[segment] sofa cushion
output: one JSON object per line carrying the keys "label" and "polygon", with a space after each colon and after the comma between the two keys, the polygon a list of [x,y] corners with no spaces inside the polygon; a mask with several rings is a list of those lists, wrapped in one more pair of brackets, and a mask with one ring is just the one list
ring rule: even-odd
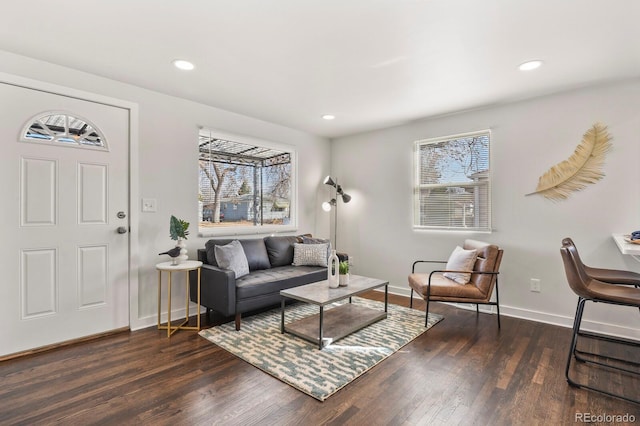
{"label": "sofa cushion", "polygon": [[294,253],[293,266],[319,266],[328,267],[328,243],[320,244],[316,244],[294,243]]}
{"label": "sofa cushion", "polygon": [[244,250],[249,266],[250,271],[266,269],[271,267],[266,247],[263,238],[258,239],[253,239],[239,240]]}
{"label": "sofa cushion", "polygon": [[[259,238],[260,239],[244,239],[238,240],[243,247],[249,266],[250,271],[270,268],[269,256],[268,256],[265,244],[263,239]],[[210,264],[214,266],[219,266],[215,258],[215,246],[221,246],[226,245],[233,241],[232,239],[210,239],[205,245],[207,261]]]}
{"label": "sofa cushion", "polygon": [[249,266],[242,246],[238,240],[235,240],[226,245],[217,245],[214,247],[215,257],[220,268],[234,271],[236,279],[249,274]]}
{"label": "sofa cushion", "polygon": [[277,293],[281,290],[322,280],[327,278],[327,269],[322,267],[312,266],[306,266],[294,267],[290,265],[257,271],[236,280],[236,296],[238,301],[249,298],[262,296],[271,293]]}
{"label": "sofa cushion", "polygon": [[271,267],[290,265],[293,263],[294,249],[293,244],[300,242],[298,236],[269,236],[264,239]]}

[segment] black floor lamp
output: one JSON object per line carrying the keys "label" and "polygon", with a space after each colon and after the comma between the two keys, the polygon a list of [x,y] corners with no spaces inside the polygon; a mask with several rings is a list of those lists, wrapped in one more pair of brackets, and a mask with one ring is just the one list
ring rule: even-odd
{"label": "black floor lamp", "polygon": [[336,193],[334,198],[329,201],[322,204],[323,211],[329,212],[333,207],[334,211],[334,249],[337,249],[337,207],[337,201],[338,195],[341,196],[343,202],[347,203],[351,200],[351,196],[344,192],[341,186],[337,182],[337,180],[332,179],[331,176],[327,176],[322,183],[331,186],[335,189]]}

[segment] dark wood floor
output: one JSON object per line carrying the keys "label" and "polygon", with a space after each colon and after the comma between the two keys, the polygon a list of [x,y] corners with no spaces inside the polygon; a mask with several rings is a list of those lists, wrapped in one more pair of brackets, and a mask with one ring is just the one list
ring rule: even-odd
{"label": "dark wood floor", "polygon": [[[189,331],[181,331],[170,338],[154,328],[119,334],[0,363],[0,424],[74,424],[233,425],[342,424],[366,425],[491,424],[573,424],[577,413],[596,415],[633,415],[640,424],[640,406],[568,386],[563,375],[570,333],[568,329],[506,317],[502,318],[502,330],[498,331],[495,317],[435,303],[432,310],[445,316],[443,321],[324,402],[320,402],[275,379]],[[590,374],[590,379],[630,394],[640,395],[640,381],[620,374]],[[637,358],[639,354],[620,349],[616,353]],[[391,302],[405,304],[408,299],[391,296]]]}

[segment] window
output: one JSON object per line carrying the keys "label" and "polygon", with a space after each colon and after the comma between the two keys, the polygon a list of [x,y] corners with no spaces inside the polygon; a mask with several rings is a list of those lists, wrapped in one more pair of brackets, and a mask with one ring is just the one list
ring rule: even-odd
{"label": "window", "polygon": [[107,150],[106,142],[100,131],[85,119],[62,112],[47,112],[38,115],[30,120],[23,130],[21,140],[24,142],[51,143],[61,146]]}
{"label": "window", "polygon": [[264,141],[236,135],[227,135],[203,128],[199,133],[199,194],[200,232],[203,236],[219,234],[267,232],[296,230],[295,212],[295,154],[293,150]]}
{"label": "window", "polygon": [[490,130],[480,132],[416,141],[415,149],[414,228],[449,230],[491,231],[490,164]]}

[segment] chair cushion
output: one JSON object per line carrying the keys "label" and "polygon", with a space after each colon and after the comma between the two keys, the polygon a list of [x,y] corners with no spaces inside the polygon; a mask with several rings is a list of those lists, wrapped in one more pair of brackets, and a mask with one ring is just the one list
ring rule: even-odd
{"label": "chair cushion", "polygon": [[214,248],[216,260],[220,268],[234,271],[237,279],[245,275],[249,274],[249,267],[247,259],[242,246],[238,240],[233,240],[232,242],[226,245],[216,245]]}
{"label": "chair cushion", "polygon": [[[445,297],[450,301],[454,301],[472,302],[473,300],[484,301],[488,298],[472,283],[460,284],[450,279],[444,277],[442,273],[433,273],[431,280],[430,300],[437,300],[441,297]],[[414,273],[409,275],[409,283],[410,287],[420,294],[422,298],[427,298],[427,293],[429,273]],[[459,299],[463,300],[451,300],[448,298]]]}
{"label": "chair cushion", "polygon": [[[477,250],[473,249],[466,250],[459,246],[456,247],[451,254],[446,265],[446,270],[455,271],[472,271],[473,269],[478,255]],[[452,280],[459,284],[467,284],[471,278],[471,273],[446,272],[442,275],[447,278]]]}
{"label": "chair cushion", "polygon": [[632,305],[640,307],[640,289],[633,287],[622,286],[598,281],[590,278],[587,285],[588,294],[590,298],[611,301],[619,303]]}
{"label": "chair cushion", "polygon": [[321,244],[294,243],[294,253],[293,266],[319,266],[328,267],[328,255],[327,251],[329,246],[327,243]]}
{"label": "chair cushion", "polygon": [[[481,272],[497,272],[500,266],[502,255],[501,249],[495,245],[475,240],[467,239],[464,243],[463,248],[468,249],[475,249],[478,254],[473,270]],[[487,274],[472,274],[470,282],[476,286],[484,295],[490,295],[495,281],[495,275]]]}

